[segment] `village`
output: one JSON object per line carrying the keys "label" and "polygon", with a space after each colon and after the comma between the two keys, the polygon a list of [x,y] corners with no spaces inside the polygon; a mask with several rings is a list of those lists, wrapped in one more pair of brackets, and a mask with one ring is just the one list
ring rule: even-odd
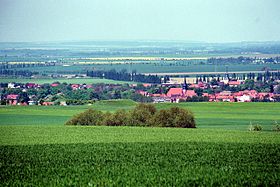
{"label": "village", "polygon": [[171,103],[188,102],[280,102],[280,86],[279,81],[272,81],[262,82],[252,79],[243,80],[231,79],[229,80],[225,79],[221,80],[213,78],[210,80],[205,81],[198,79],[195,81],[190,81],[185,76],[184,78],[170,79],[159,84],[105,84],[71,84],[56,82],[51,84],[21,83],[0,83],[0,91],[1,105],[42,105],[46,106],[51,105],[69,105],[92,104],[98,100],[123,99],[131,99],[138,102],[152,102],[156,103],[167,102]]}

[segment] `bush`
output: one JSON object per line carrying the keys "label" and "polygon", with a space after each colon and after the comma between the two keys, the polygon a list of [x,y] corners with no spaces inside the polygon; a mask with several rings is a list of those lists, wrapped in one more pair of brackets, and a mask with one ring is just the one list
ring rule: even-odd
{"label": "bush", "polygon": [[142,104],[138,104],[130,113],[130,118],[129,122],[131,125],[140,126],[147,126],[149,125],[151,120],[153,116],[156,112],[156,109],[154,105],[150,104],[146,104],[140,103]]}
{"label": "bush", "polygon": [[106,113],[104,116],[104,122],[103,120],[104,125],[109,126],[124,126],[128,125],[128,112],[127,112],[124,110],[119,110],[114,113]]}
{"label": "bush", "polygon": [[280,132],[280,124],[277,123],[279,122],[275,121],[272,129],[274,131]]}
{"label": "bush", "polygon": [[91,109],[89,109],[84,112],[76,115],[73,118],[66,122],[66,125],[80,125],[84,126],[95,125],[102,125],[103,118],[104,116],[102,112],[100,111],[95,110]]}
{"label": "bush", "polygon": [[154,115],[151,123],[156,126],[165,127],[172,127],[191,128],[195,128],[196,126],[196,125],[193,113],[191,111],[177,107],[172,107],[172,108],[165,110],[161,110],[159,111]]}
{"label": "bush", "polygon": [[261,131],[263,129],[261,125],[257,124],[252,124],[250,121],[249,130],[250,131]]}
{"label": "bush", "polygon": [[[176,112],[177,112],[175,116],[174,114],[175,118],[174,123],[174,127],[189,128],[195,128],[196,126],[193,113],[191,111],[183,109],[178,108]],[[172,107],[171,109],[171,115],[172,113]]]}
{"label": "bush", "polygon": [[172,127],[173,121],[171,114],[168,110],[163,110],[165,109],[157,111],[151,120],[150,123],[151,126],[168,127]]}
{"label": "bush", "polygon": [[150,104],[139,104],[132,110],[128,112],[124,110],[119,110],[114,113],[103,113],[100,111],[89,109],[82,113],[75,115],[71,120],[67,121],[65,125],[81,125],[85,126],[92,125],[120,126],[126,126],[130,125],[137,126],[147,126],[170,127],[193,128],[197,127],[196,126],[193,113],[191,111],[177,107],[173,107],[169,109],[166,109],[157,111],[154,105]]}

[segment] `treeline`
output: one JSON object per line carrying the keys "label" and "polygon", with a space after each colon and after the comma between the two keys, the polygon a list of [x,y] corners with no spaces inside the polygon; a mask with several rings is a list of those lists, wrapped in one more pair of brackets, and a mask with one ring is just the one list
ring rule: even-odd
{"label": "treeline", "polygon": [[230,64],[241,63],[245,64],[258,63],[275,63],[276,62],[280,63],[280,57],[263,58],[259,59],[248,57],[238,56],[240,57],[234,58],[235,57],[223,58],[211,58],[207,59],[207,64],[212,64],[221,65]]}
{"label": "treeline", "polygon": [[128,73],[125,69],[118,72],[114,69],[111,70],[107,71],[98,70],[94,71],[87,71],[87,76],[92,77],[104,78],[108,79],[124,81],[130,81],[146,83],[153,83],[157,84],[161,83],[161,78],[155,75],[150,75],[146,76],[142,74],[136,73],[136,71],[131,72],[133,73]]}
{"label": "treeline", "polygon": [[[210,80],[214,79],[215,78],[218,82],[221,80],[227,79],[230,80],[248,80],[246,79],[252,80],[250,79],[256,80],[262,82],[272,81],[276,80],[280,80],[280,71],[275,72],[271,72],[267,70],[263,73],[241,73],[235,74],[237,73],[226,73],[223,75],[204,75],[196,76],[196,83],[201,82],[211,82]],[[164,82],[166,79],[167,78],[164,78]]]}
{"label": "treeline", "polygon": [[36,72],[32,72],[28,70],[16,70],[0,69],[0,75],[9,76],[18,76],[27,77],[31,77],[33,75],[37,75],[40,73]]}
{"label": "treeline", "polygon": [[7,69],[22,68],[28,68],[41,67],[50,66],[54,66],[57,64],[54,62],[48,62],[40,63],[42,62],[36,63],[27,63],[29,62],[25,63],[11,64],[9,62],[5,63],[2,62],[0,65],[0,69]]}
{"label": "treeline", "polygon": [[94,126],[135,126],[158,127],[170,127],[191,128],[195,128],[196,125],[193,113],[191,111],[177,107],[173,107],[168,109],[157,110],[154,105],[150,104],[146,104],[140,103],[133,109],[129,111],[119,110],[113,113],[108,113],[110,112],[104,113],[97,110],[89,109],[82,113],[76,115],[68,121],[67,121],[65,125],[71,125]]}

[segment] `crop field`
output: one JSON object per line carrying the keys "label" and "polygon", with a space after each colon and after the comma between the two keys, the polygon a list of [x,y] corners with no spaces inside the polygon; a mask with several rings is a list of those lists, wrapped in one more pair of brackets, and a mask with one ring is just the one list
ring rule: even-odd
{"label": "crop field", "polygon": [[[207,102],[205,103],[178,103],[180,104],[170,103],[156,104],[157,109],[161,109],[176,106],[192,110],[196,119],[198,127],[207,128],[217,128],[237,130],[247,130],[250,122],[259,124],[263,126],[265,130],[271,130],[274,121],[280,122],[280,114],[279,116],[280,107],[280,103],[211,103]],[[74,106],[0,106],[0,125],[63,125],[70,117],[87,109],[88,108],[92,108],[104,111],[114,111],[118,109],[130,109],[137,105],[136,103],[130,100],[113,100],[109,101],[103,101],[97,102],[92,105]]]}
{"label": "crop field", "polygon": [[[280,70],[280,64],[239,64],[219,65],[215,67],[215,65],[205,65],[188,63],[188,62],[167,61],[162,63],[158,62],[154,63],[155,62],[149,62],[126,64],[122,63],[118,64],[85,64],[83,65],[79,64],[68,66],[56,66],[34,67],[30,67],[26,69],[33,71],[44,73],[66,73],[66,74],[70,73],[74,74],[81,73],[86,73],[87,70],[93,70],[93,68],[99,70],[108,70],[115,69],[118,71],[125,69],[129,72],[135,70],[139,73],[166,73],[189,72],[226,72],[226,68],[229,71],[259,71],[263,70],[266,66],[272,70]],[[19,71],[25,68],[19,68]]]}
{"label": "crop field", "polygon": [[279,134],[272,132],[251,132],[220,130],[144,128],[134,127],[72,127],[50,126],[8,126],[4,128],[1,126],[1,181],[3,186],[52,186],[57,185],[62,186],[66,185],[83,186],[111,186],[190,186],[198,185],[205,186],[229,185],[244,186],[280,186],[280,163],[279,159],[280,149],[280,141]]}
{"label": "crop field", "polygon": [[108,79],[90,78],[54,78],[56,79],[46,78],[20,78],[22,79],[16,78],[0,78],[0,82],[5,83],[15,82],[18,83],[31,83],[42,84],[47,83],[52,84],[50,83],[56,82],[72,84],[95,84],[99,83],[110,84],[132,84],[135,82],[129,82],[112,80]]}
{"label": "crop field", "polygon": [[[169,104],[156,104],[157,109],[167,108],[175,105],[191,109],[194,113],[198,124],[196,129],[162,128],[136,127],[86,127],[64,126],[64,122],[74,114],[81,112],[88,108],[94,108],[104,111],[114,111],[118,109],[131,109],[137,104],[128,100],[99,101],[91,106],[44,107],[40,106],[0,106],[0,158],[1,186],[151,186],[280,186],[280,134],[271,130],[273,121],[280,121],[280,105],[276,103],[191,103]],[[247,130],[250,121],[261,124],[265,130],[260,132],[251,132]]]}

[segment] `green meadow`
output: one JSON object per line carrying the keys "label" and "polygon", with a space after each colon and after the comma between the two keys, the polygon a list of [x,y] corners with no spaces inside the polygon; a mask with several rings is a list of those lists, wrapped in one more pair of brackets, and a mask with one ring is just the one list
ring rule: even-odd
{"label": "green meadow", "polygon": [[[157,109],[167,108],[175,105],[192,110],[197,122],[197,129],[136,127],[119,127],[93,126],[87,127],[63,125],[70,117],[89,108],[105,111],[114,111],[118,109],[131,109],[137,104],[129,100],[99,101],[90,106],[0,106],[0,158],[1,186],[280,186],[280,133],[271,130],[274,120],[280,122],[280,105],[276,103],[200,103],[156,104]],[[259,132],[248,131],[249,122],[261,124],[265,130]]]}
{"label": "green meadow", "polygon": [[[207,102],[205,103],[166,103],[156,104],[157,109],[161,109],[176,106],[189,109],[194,113],[197,123],[198,128],[216,128],[238,130],[247,130],[250,123],[256,124],[257,123],[263,126],[265,130],[271,130],[274,121],[280,122],[280,103],[213,103]],[[119,109],[131,109],[138,104],[130,100],[113,100],[109,101],[101,101],[97,102],[92,105],[74,106],[0,106],[0,125],[62,125],[72,116],[89,108],[105,111],[115,111]]]}

